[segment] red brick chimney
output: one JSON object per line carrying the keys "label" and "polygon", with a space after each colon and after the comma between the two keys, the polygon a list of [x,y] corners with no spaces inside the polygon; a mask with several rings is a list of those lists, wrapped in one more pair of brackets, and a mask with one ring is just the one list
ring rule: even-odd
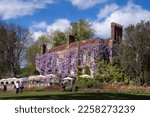
{"label": "red brick chimney", "polygon": [[69,35],[68,38],[67,43],[68,47],[71,43],[75,42],[75,39],[73,35]]}
{"label": "red brick chimney", "polygon": [[46,52],[46,44],[42,44],[44,45],[41,45],[41,54],[45,54]]}
{"label": "red brick chimney", "polygon": [[120,42],[122,38],[123,26],[114,22],[112,22],[111,25],[111,37],[115,43],[116,42],[119,43]]}

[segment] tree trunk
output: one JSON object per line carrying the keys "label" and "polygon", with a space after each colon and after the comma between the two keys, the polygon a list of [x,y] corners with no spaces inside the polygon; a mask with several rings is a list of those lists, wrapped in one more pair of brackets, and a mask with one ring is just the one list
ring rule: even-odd
{"label": "tree trunk", "polygon": [[10,73],[11,77],[14,77],[14,66],[15,65],[11,64],[10,69]]}
{"label": "tree trunk", "polygon": [[143,86],[145,82],[144,79],[144,73],[142,71],[140,74],[140,85]]}

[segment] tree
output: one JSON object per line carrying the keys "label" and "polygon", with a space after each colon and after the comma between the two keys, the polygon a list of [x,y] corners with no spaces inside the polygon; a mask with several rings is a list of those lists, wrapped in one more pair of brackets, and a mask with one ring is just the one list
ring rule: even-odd
{"label": "tree", "polygon": [[67,43],[66,34],[62,32],[57,30],[58,31],[54,31],[52,34],[52,45],[53,47],[65,44]]}
{"label": "tree", "polygon": [[41,45],[46,44],[48,46],[51,42],[50,38],[49,40],[49,35],[43,35],[39,37],[38,40],[31,45],[29,46],[27,46],[26,51],[26,63],[27,63],[25,67],[24,68],[20,70],[20,74],[21,76],[25,76],[29,75],[38,74],[38,71],[36,70],[35,59],[38,53],[39,55],[40,53]]}
{"label": "tree", "polygon": [[19,69],[20,69],[20,65],[22,60],[24,56],[24,52],[27,41],[29,40],[30,34],[28,30],[29,29],[23,28],[25,27],[18,26],[14,24],[7,24],[4,22],[0,22],[0,56],[1,60],[0,61],[1,67],[0,67],[3,72],[4,70],[4,74],[2,75],[6,75],[7,74],[12,76],[16,76]]}
{"label": "tree", "polygon": [[119,57],[121,64],[125,69],[127,74],[128,74],[131,79],[138,81],[139,85],[144,85],[145,83],[149,83],[150,73],[150,37],[150,24],[149,20],[148,22],[141,21],[141,22],[135,25],[131,25],[125,28],[124,33],[124,39],[120,45],[119,52]]}
{"label": "tree", "polygon": [[92,28],[90,23],[88,21],[81,19],[77,22],[71,23],[72,28],[71,31],[72,35],[74,35],[76,40],[80,41],[81,40],[85,40],[93,37],[94,36],[94,32]]}
{"label": "tree", "polygon": [[19,71],[19,75],[20,77],[24,77],[32,75],[36,75],[40,73],[36,70],[35,66],[34,66],[30,64],[28,65],[26,65],[23,69],[22,67]]}
{"label": "tree", "polygon": [[52,32],[46,34],[46,35],[49,39],[50,41],[51,39],[50,44],[50,46],[51,44],[53,48],[54,47],[68,43],[67,42],[67,41],[66,37],[70,34],[74,36],[75,36],[76,41],[85,40],[93,37],[94,33],[92,28],[91,27],[90,23],[88,21],[84,20],[80,19],[82,20],[76,21],[78,22],[71,23],[72,28],[67,29],[65,32],[62,32],[58,30],[54,31],[50,31]]}
{"label": "tree", "polygon": [[96,73],[95,71],[95,76],[96,80],[101,81],[99,82],[110,83],[112,84],[116,82],[117,84],[117,82],[121,82],[126,83],[127,76],[126,78],[126,76],[123,72],[122,68],[116,65],[111,64],[113,63],[108,63],[107,61],[102,60],[98,61],[97,66]]}
{"label": "tree", "polygon": [[26,48],[26,54],[27,66],[31,66],[35,68],[35,58],[37,54],[40,54],[40,46],[44,44],[45,44],[49,45],[47,44],[51,43],[51,41],[48,37],[48,35],[44,35],[40,36],[36,42]]}

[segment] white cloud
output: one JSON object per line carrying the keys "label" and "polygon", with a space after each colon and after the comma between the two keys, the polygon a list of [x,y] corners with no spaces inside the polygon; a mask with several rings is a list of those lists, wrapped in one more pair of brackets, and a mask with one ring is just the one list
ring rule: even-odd
{"label": "white cloud", "polygon": [[79,7],[78,8],[83,10],[91,7],[95,5],[100,3],[104,3],[108,1],[109,0],[66,0],[69,1],[73,4],[72,5]]}
{"label": "white cloud", "polygon": [[59,30],[63,32],[70,27],[70,21],[67,19],[59,19],[57,20],[52,24],[48,26],[47,31],[52,31]]}
{"label": "white cloud", "polygon": [[98,36],[106,37],[110,36],[110,32],[111,30],[110,26],[111,22],[115,22],[120,24],[124,26],[124,27],[129,25],[130,24],[135,24],[141,21],[141,20],[148,21],[150,17],[150,11],[147,10],[142,8],[141,6],[134,4],[130,2],[127,5],[111,13],[108,17],[103,20],[105,21],[92,21],[93,25],[93,29],[95,29],[97,37]]}
{"label": "white cloud", "polygon": [[39,37],[45,34],[45,33],[41,31],[36,31],[38,32],[33,32],[32,36],[33,40],[34,41],[38,40]]}
{"label": "white cloud", "polygon": [[47,4],[50,4],[54,2],[54,0],[10,0],[12,1],[8,0],[0,0],[0,16],[1,16],[3,20],[9,19],[16,18],[27,15],[31,15],[36,11],[34,10],[41,9],[45,8]]}
{"label": "white cloud", "polygon": [[56,20],[51,24],[47,24],[45,21],[34,23],[33,24],[30,28],[31,32],[33,32],[32,38],[33,38],[35,42],[38,38],[39,37],[44,34],[48,32],[58,30],[63,32],[70,27],[70,21],[67,19],[58,19]]}
{"label": "white cloud", "polygon": [[105,18],[106,17],[113,12],[119,8],[119,6],[117,4],[113,3],[114,4],[107,5],[102,9],[100,9],[99,14],[96,16],[99,18]]}
{"label": "white cloud", "polygon": [[48,24],[44,21],[40,22],[34,22],[30,29],[33,30],[40,30],[38,29],[42,30],[45,30],[47,28]]}

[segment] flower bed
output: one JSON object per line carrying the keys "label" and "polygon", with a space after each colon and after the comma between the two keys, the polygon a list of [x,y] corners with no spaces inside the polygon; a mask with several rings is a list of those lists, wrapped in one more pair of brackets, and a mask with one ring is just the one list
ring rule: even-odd
{"label": "flower bed", "polygon": [[24,91],[27,92],[40,91],[60,91],[61,89],[61,87],[59,86],[42,86],[38,87],[35,87],[25,88]]}
{"label": "flower bed", "polygon": [[45,88],[47,89],[45,90],[53,91],[57,91],[61,90],[61,87],[59,86],[50,86]]}
{"label": "flower bed", "polygon": [[101,89],[150,89],[150,86],[145,86],[147,87],[141,86],[105,86]]}

